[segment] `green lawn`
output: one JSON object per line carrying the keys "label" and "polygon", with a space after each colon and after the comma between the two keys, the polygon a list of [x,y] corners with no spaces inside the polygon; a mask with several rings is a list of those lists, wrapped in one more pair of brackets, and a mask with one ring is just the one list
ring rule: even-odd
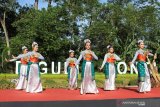
{"label": "green lawn", "polygon": [[[42,83],[44,88],[67,88],[68,83],[67,82],[67,75],[63,74],[58,75],[48,74],[43,74],[45,75],[41,75]],[[127,74],[119,75],[118,73],[116,80],[116,86],[118,87],[122,87],[132,85],[137,85],[137,75],[135,74]],[[15,84],[10,81],[13,79],[17,79],[18,77],[18,75],[14,74],[0,74],[0,89],[11,89],[15,87]],[[102,73],[96,73],[96,82],[98,87],[102,88],[104,83],[104,74]],[[79,73],[78,84],[79,86],[81,81],[81,76]]]}

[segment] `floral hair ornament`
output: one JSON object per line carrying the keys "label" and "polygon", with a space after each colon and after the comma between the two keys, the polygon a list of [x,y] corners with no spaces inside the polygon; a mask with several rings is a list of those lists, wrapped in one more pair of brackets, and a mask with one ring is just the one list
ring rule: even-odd
{"label": "floral hair ornament", "polygon": [[27,49],[27,48],[28,47],[24,46],[23,45],[22,50]]}
{"label": "floral hair ornament", "polygon": [[141,40],[138,40],[138,44],[143,43],[145,41]]}
{"label": "floral hair ornament", "polygon": [[109,45],[108,44],[107,49],[110,49],[112,46],[113,45]]}
{"label": "floral hair ornament", "polygon": [[88,39],[85,39],[84,41],[85,45],[86,43],[90,43],[92,42]]}
{"label": "floral hair ornament", "polygon": [[37,45],[39,44],[37,42],[33,42],[32,45],[33,48],[36,44]]}
{"label": "floral hair ornament", "polygon": [[69,50],[69,53],[74,53],[74,50]]}

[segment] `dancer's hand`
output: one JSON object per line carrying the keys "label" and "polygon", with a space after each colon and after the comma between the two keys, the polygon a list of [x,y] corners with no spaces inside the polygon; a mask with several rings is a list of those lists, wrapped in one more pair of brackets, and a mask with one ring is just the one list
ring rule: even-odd
{"label": "dancer's hand", "polygon": [[148,49],[146,52],[147,57],[148,56],[150,52],[149,51]]}
{"label": "dancer's hand", "polygon": [[13,54],[12,57],[13,59],[17,59],[16,58]]}
{"label": "dancer's hand", "polygon": [[110,58],[111,56],[113,59],[114,55],[115,54],[110,54]]}
{"label": "dancer's hand", "polygon": [[99,67],[100,72],[103,68],[101,67]]}
{"label": "dancer's hand", "polygon": [[28,57],[24,57],[26,58],[22,58],[27,62],[29,62],[29,58]]}
{"label": "dancer's hand", "polygon": [[34,57],[38,58],[40,56],[38,55],[40,54],[36,53],[35,52]]}
{"label": "dancer's hand", "polygon": [[157,54],[154,55],[154,60],[157,59]]}
{"label": "dancer's hand", "polygon": [[89,53],[93,55],[95,53],[93,51],[89,50]]}
{"label": "dancer's hand", "polygon": [[6,62],[10,62],[9,61],[6,57],[5,60]]}

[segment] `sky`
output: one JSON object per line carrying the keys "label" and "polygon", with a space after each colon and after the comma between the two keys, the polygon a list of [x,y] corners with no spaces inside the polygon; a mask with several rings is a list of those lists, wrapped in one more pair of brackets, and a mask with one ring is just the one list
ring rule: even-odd
{"label": "sky", "polygon": [[[16,0],[18,1],[20,5],[25,6],[23,5],[28,5],[29,6],[34,5],[34,1],[36,0]],[[44,0],[38,0],[42,2],[38,2],[40,3],[38,4],[40,9],[42,8],[46,8],[48,4],[47,3],[47,2],[42,1]]]}
{"label": "sky", "polygon": [[[21,4],[19,5],[25,6],[23,5],[28,5],[29,6],[34,5],[34,1],[36,0],[19,0],[17,1]],[[39,5],[39,9],[44,8],[45,8],[49,5],[48,4],[47,2],[44,2],[44,0],[39,0],[39,4],[37,5]],[[103,3],[107,1],[108,0],[100,0],[101,3]]]}

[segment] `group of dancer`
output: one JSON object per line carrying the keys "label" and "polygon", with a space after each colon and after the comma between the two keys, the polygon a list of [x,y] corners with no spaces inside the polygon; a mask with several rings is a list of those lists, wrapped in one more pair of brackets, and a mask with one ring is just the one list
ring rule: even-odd
{"label": "group of dancer", "polygon": [[21,54],[16,57],[13,56],[13,59],[8,60],[6,60],[10,62],[15,61],[19,59],[20,59],[21,62],[18,68],[19,75],[19,79],[16,85],[16,90],[24,90],[29,93],[35,93],[42,92],[43,90],[40,77],[40,71],[39,62],[40,60],[44,60],[44,57],[39,53],[38,52],[38,44],[35,42],[33,42],[32,45],[32,51],[28,52],[28,48],[25,46],[22,47],[22,54]]}
{"label": "group of dancer", "polygon": [[[68,76],[68,88],[71,90],[77,89],[77,85],[78,73],[77,65],[79,65],[81,60],[83,59],[82,65],[81,80],[82,78],[80,89],[80,94],[84,94],[89,93],[97,94],[99,93],[98,89],[96,85],[95,76],[94,65],[93,60],[98,60],[98,58],[95,53],[91,50],[91,42],[89,39],[85,39],[84,42],[85,50],[81,52],[79,57],[77,60],[75,57],[73,49],[69,51],[69,59],[68,57],[66,61]],[[16,89],[21,90],[26,90],[26,92],[35,93],[42,92],[42,86],[40,78],[40,72],[38,63],[40,60],[44,60],[44,58],[41,54],[37,52],[38,50],[38,44],[35,42],[33,42],[32,47],[33,51],[29,53],[27,47],[22,47],[23,54],[21,54],[18,56],[8,61],[15,61],[19,59],[21,59],[21,66],[19,70],[19,81],[17,85]],[[137,65],[138,71],[138,81],[139,83],[138,88],[139,86],[138,91],[144,93],[151,91],[151,86],[150,75],[146,62],[148,55],[153,56],[155,56],[154,55],[149,52],[144,50],[144,41],[139,39],[138,44],[139,50],[137,50],[131,63],[129,64],[134,64],[136,60],[138,61]],[[117,68],[115,62],[121,60],[120,57],[115,54],[113,46],[109,45],[108,44],[107,48],[102,65],[100,68],[101,71],[104,67],[105,80],[104,85],[104,90],[116,90],[115,81],[116,76],[117,72]]]}

